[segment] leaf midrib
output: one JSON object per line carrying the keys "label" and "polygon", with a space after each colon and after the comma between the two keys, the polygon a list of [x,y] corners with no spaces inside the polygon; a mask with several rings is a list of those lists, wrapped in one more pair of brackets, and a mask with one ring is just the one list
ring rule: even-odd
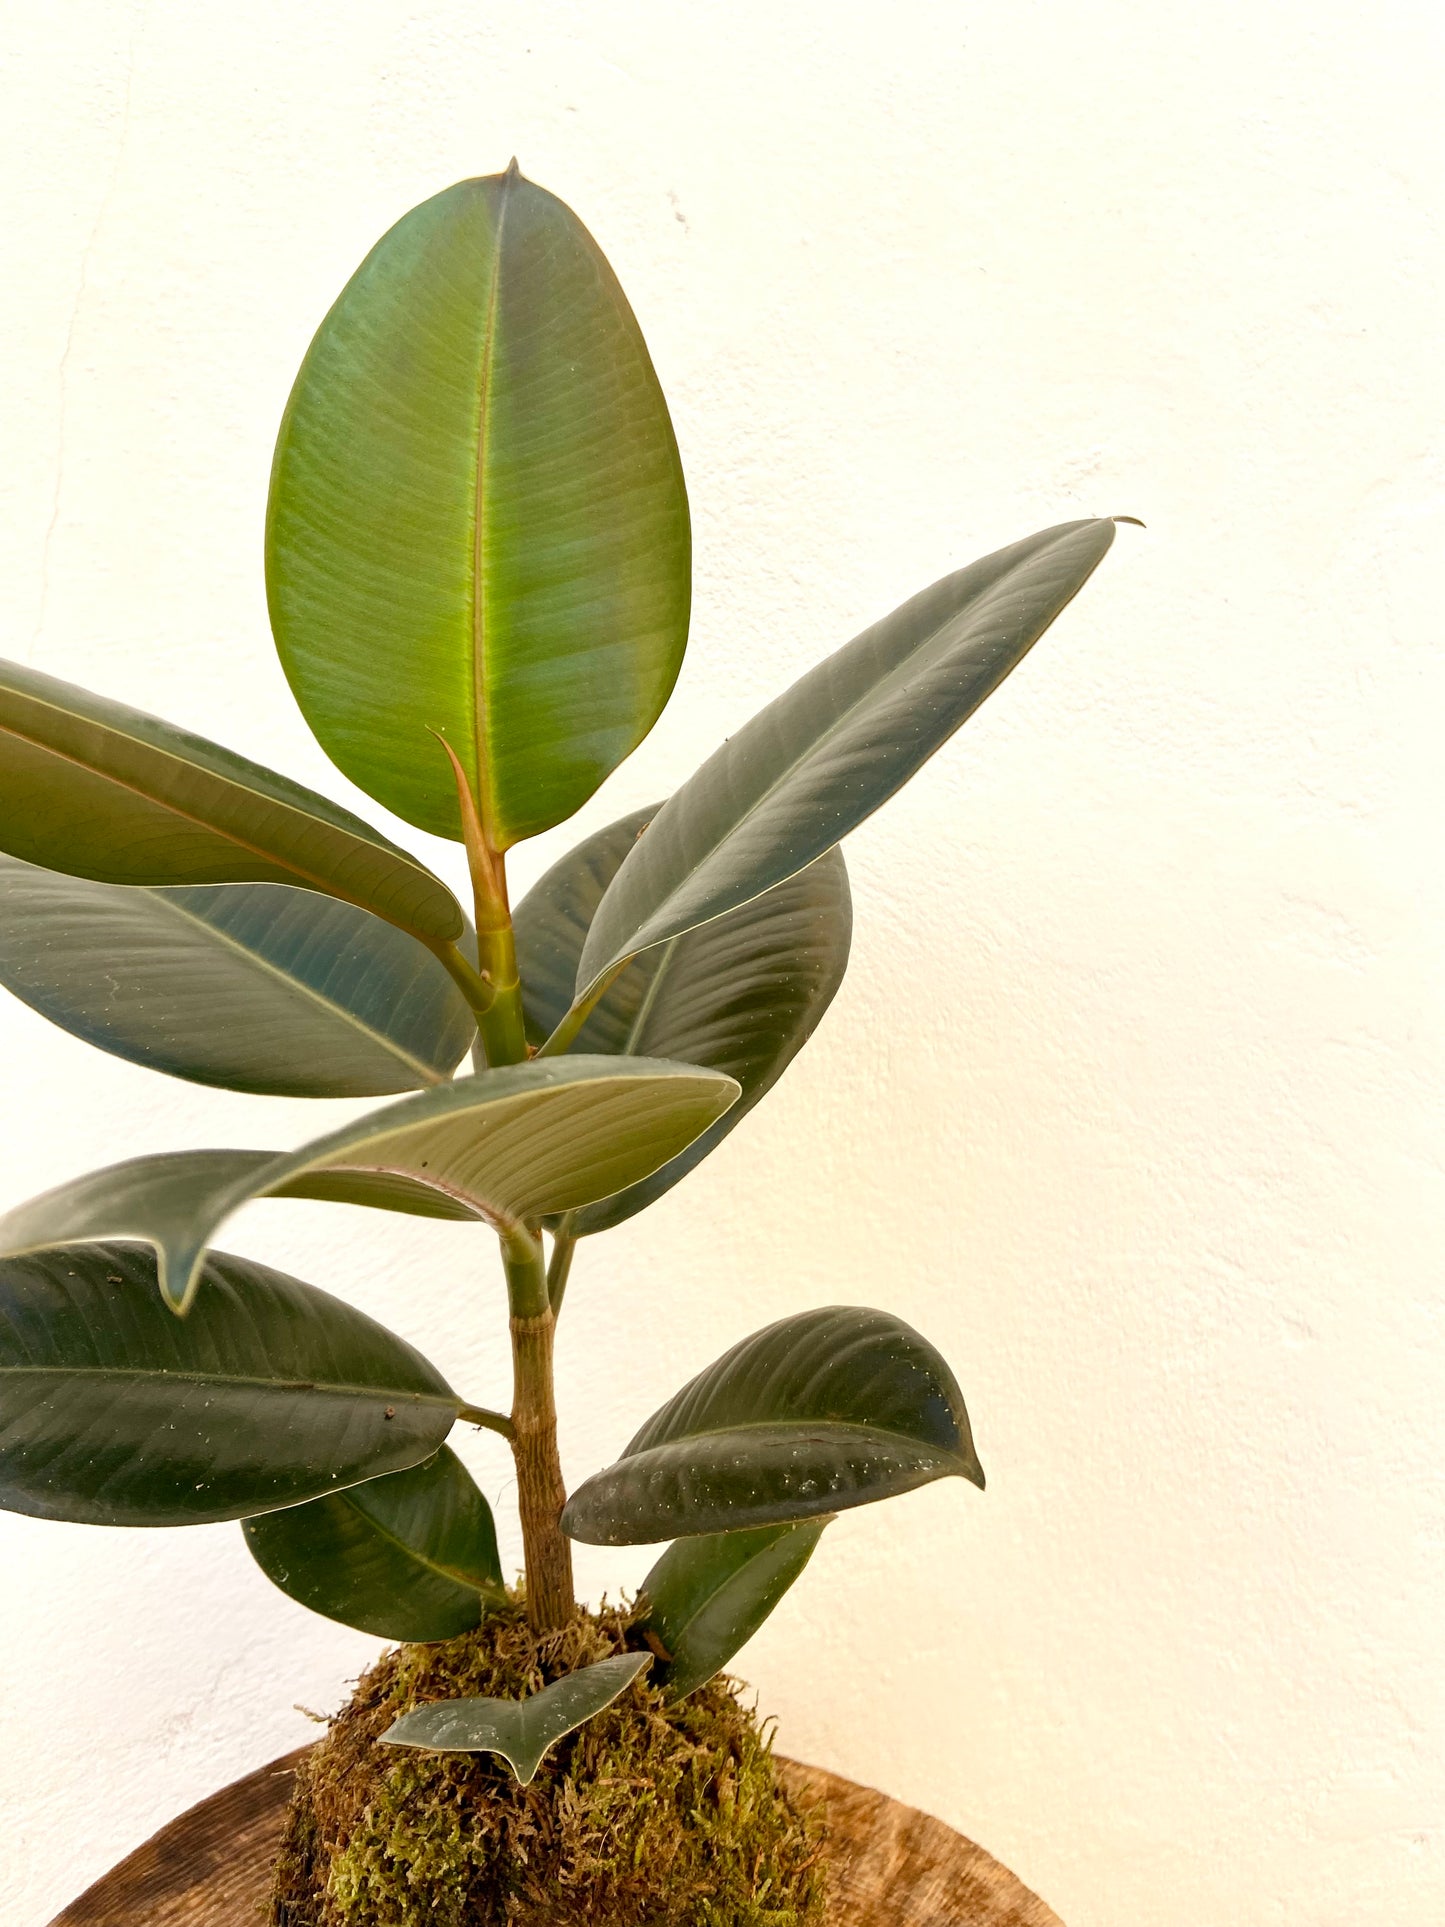
{"label": "leaf midrib", "polygon": [[[742,830],[770,801],[778,789],[788,782],[793,774],[839,733],[858,711],[871,706],[881,688],[890,682],[918,656],[949,622],[954,621],[964,611],[957,611],[945,622],[939,624],[912,649],[892,664],[884,675],[874,681],[818,735],[810,739],[805,749],[790,760],[773,780],[740,815],[733,818],[724,834],[710,843],[700,861],[690,866],[681,878],[670,886],[662,902],[647,918],[643,930],[658,917],[684,886],[733,841]],[[743,899],[671,936],[681,936],[753,901],[770,889],[809,866],[805,863]],[[977,601],[965,606],[971,615],[987,607],[1003,583],[1012,577],[1021,562],[990,584]],[[641,943],[626,953],[629,958],[670,939],[665,937]],[[590,990],[600,977],[619,960],[615,952],[594,975],[586,988]],[[773,702],[784,702],[792,690],[784,690]],[[1027,559],[1032,562],[1041,551]],[[1061,607],[1052,619],[1062,613]],[[770,704],[759,715],[766,714]]]}
{"label": "leaf midrib", "polygon": [[454,1582],[467,1591],[497,1593],[502,1589],[493,1584],[481,1585],[471,1576],[433,1558],[383,1525],[359,1503],[356,1495],[365,1487],[361,1486],[352,1487],[333,1496],[349,1507],[378,1537],[407,1556],[412,1562],[441,1577]]}
{"label": "leaf midrib", "polygon": [[485,515],[491,435],[491,396],[504,230],[515,172],[515,162],[503,179],[493,234],[492,266],[478,380],[478,414],[474,482],[472,621],[473,745],[477,776],[477,800],[484,840],[490,849],[496,849],[495,808],[486,735],[487,711],[486,670],[487,632],[487,588]]}
{"label": "leaf midrib", "polygon": [[148,886],[145,891],[172,914],[205,933],[209,939],[228,949],[320,1009],[337,1017],[361,1035],[376,1043],[397,1062],[416,1072],[429,1087],[454,1081],[410,1053],[386,1035],[357,1017],[345,1006],[330,999],[303,980],[290,974],[259,952],[163,894],[166,889],[209,886]]}
{"label": "leaf midrib", "polygon": [[[241,850],[289,870],[326,894],[375,913],[375,905],[341,888],[334,881],[308,869],[283,854],[253,843],[230,828],[194,814],[172,801],[17,726],[12,718],[0,716],[0,732],[106,781],[179,819],[202,829]],[[273,797],[260,789],[248,788],[232,779],[92,717],[85,717],[85,722],[113,740],[134,745],[146,754],[177,769],[197,771],[239,797],[252,797],[300,824],[311,825],[364,851],[390,859],[422,881],[427,874],[404,855]],[[63,718],[71,713],[26,692],[23,698]]]}
{"label": "leaf midrib", "polygon": [[110,1380],[115,1379],[160,1380],[203,1387],[244,1388],[313,1393],[324,1396],[399,1400],[432,1407],[457,1409],[455,1395],[402,1390],[394,1387],[299,1379],[283,1380],[250,1374],[222,1375],[157,1367],[64,1366],[0,1363],[0,1375]]}
{"label": "leaf midrib", "polygon": [[952,1449],[880,1426],[859,1421],[827,1418],[792,1419],[791,1418],[747,1420],[676,1434],[626,1454],[615,1463],[618,1467],[650,1453],[706,1439],[718,1438],[740,1432],[792,1429],[802,1432],[834,1429],[859,1432],[884,1440],[894,1439],[912,1448],[925,1450],[946,1458],[957,1459],[961,1456]]}

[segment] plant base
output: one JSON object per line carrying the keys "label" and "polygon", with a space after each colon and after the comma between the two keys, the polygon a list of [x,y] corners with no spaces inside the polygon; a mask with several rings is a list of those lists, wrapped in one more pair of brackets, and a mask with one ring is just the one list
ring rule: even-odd
{"label": "plant base", "polygon": [[279,1858],[271,1917],[274,1927],[604,1927],[817,1927],[825,1914],[821,1816],[793,1803],[775,1774],[768,1736],[727,1679],[718,1678],[682,1702],[671,1702],[643,1676],[620,1701],[557,1745],[529,1786],[521,1786],[496,1756],[427,1754],[375,1743],[397,1715],[430,1699],[473,1695],[521,1696],[582,1665],[630,1648],[627,1613],[582,1614],[561,1631],[537,1633],[517,1604],[455,1641],[389,1651],[360,1681],[354,1696],[301,1767]]}

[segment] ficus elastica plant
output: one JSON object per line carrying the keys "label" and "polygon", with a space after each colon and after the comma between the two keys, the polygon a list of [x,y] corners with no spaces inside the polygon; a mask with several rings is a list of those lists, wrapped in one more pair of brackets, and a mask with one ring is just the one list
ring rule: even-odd
{"label": "ficus elastica plant", "polygon": [[[274,643],[299,709],[334,765],[395,818],[463,845],[472,892],[466,907],[419,858],[326,797],[193,733],[27,666],[0,664],[0,981],[37,1012],[100,1049],[171,1076],[247,1093],[384,1100],[360,1118],[292,1149],[194,1149],[130,1158],[64,1183],[0,1219],[0,1505],[40,1518],[139,1528],[236,1521],[263,1572],[305,1607],[398,1642],[445,1641],[507,1601],[489,1504],[446,1441],[459,1421],[500,1433],[514,1455],[528,1616],[546,1630],[575,1613],[570,1543],[663,1546],[639,1596],[637,1652],[581,1669],[528,1700],[442,1700],[396,1723],[394,1744],[498,1753],[526,1780],[548,1747],[623,1692],[639,1669],[685,1696],[725,1666],[801,1572],[827,1524],[849,1510],[948,1477],[984,1486],[958,1381],[934,1345],[887,1310],[846,1304],[780,1315],[698,1372],[569,1496],[558,1457],[552,1347],[578,1245],[643,1211],[688,1175],[773,1087],[825,1014],[847,968],[852,911],[841,843],[946,743],[1081,590],[1112,544],[1116,519],[1070,520],[943,575],[779,694],[668,798],[585,837],[513,906],[506,869],[512,848],[570,819],[649,732],[671,695],[688,637],[691,559],[688,496],[668,410],[636,319],[602,252],[575,214],[513,166],[437,193],[386,232],[341,292],[306,353],[279,428],[267,510],[265,568]],[[234,1212],[259,1197],[298,1197],[474,1223],[478,1264],[501,1262],[514,1376],[508,1411],[475,1404],[407,1341],[327,1292],[217,1247]]]}

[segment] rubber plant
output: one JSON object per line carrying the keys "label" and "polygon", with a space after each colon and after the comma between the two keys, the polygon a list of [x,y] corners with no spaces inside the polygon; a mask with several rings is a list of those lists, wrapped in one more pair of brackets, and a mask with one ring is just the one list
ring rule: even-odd
{"label": "rubber plant", "polygon": [[[513,847],[571,818],[653,727],[679,675],[690,617],[690,518],[677,444],[640,329],[606,259],[574,213],[512,167],[432,197],[381,238],[320,325],[289,398],[275,454],[265,543],[269,605],[279,658],[304,717],[334,764],[394,816],[466,849],[473,917],[418,858],[322,795],[177,726],[15,664],[0,684],[0,981],[60,1027],[138,1065],[234,1091],[393,1100],[293,1150],[193,1149],[128,1159],[59,1186],[0,1220],[0,1504],[36,1517],[140,1528],[238,1520],[263,1571],[308,1608],[400,1642],[444,1641],[474,1627],[506,1598],[488,1504],[445,1440],[460,1421],[499,1432],[514,1454],[528,1617],[544,1630],[575,1613],[570,1543],[666,1544],[639,1598],[637,1651],[584,1668],[531,1699],[434,1701],[392,1728],[394,1743],[498,1753],[526,1780],[547,1748],[625,1690],[642,1667],[674,1697],[692,1693],[728,1662],[803,1569],[825,1525],[843,1511],[949,1477],[984,1485],[957,1379],[933,1345],[886,1310],[845,1305],[783,1314],[693,1377],[569,1498],[559,1465],[552,1357],[575,1247],[643,1210],[688,1174],[775,1084],[837,993],[849,953],[851,904],[840,843],[954,734],[1075,596],[1111,546],[1114,519],[1064,522],[941,577],[781,693],[665,801],[586,837],[512,908],[506,862]],[[215,1248],[230,1215],[260,1196],[318,1199],[476,1223],[504,1273],[515,1395],[507,1413],[473,1404],[409,1343],[324,1291]]]}

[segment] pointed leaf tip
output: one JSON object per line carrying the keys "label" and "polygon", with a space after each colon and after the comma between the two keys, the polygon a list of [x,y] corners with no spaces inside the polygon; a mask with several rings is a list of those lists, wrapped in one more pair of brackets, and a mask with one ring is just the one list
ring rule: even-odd
{"label": "pointed leaf tip", "polygon": [[518,160],[514,154],[510,160],[504,175],[505,180],[512,182],[522,178]]}

